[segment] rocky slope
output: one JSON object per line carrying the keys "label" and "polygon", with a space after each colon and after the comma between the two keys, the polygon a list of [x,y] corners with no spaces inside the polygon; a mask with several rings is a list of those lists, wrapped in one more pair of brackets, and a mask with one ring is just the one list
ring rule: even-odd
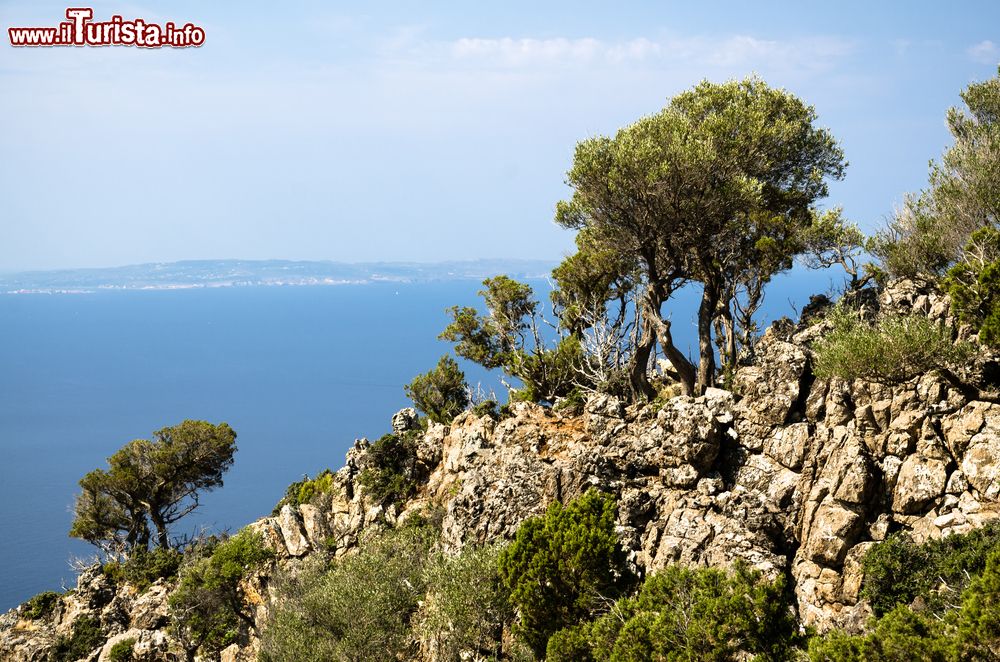
{"label": "rocky slope", "polygon": [[[871,612],[860,598],[860,558],[868,547],[894,530],[907,529],[919,540],[965,531],[997,517],[1000,506],[1000,405],[970,399],[933,374],[901,386],[818,380],[812,376],[810,345],[825,331],[824,325],[798,326],[776,323],[761,339],[756,360],[736,373],[730,391],[715,389],[698,398],[678,396],[661,405],[626,408],[607,395],[590,399],[582,416],[568,417],[526,402],[514,406],[514,415],[500,422],[465,412],[449,426],[433,425],[420,438],[415,476],[419,493],[400,510],[373,505],[357,479],[366,464],[367,441],[358,441],[335,478],[333,496],[315,505],[290,506],[253,524],[287,566],[319,549],[348,554],[364,531],[385,526],[430,506],[443,510],[442,544],[449,549],[513,535],[521,520],[540,513],[554,500],[568,501],[593,485],[618,496],[618,532],[635,566],[647,572],[675,563],[725,566],[740,558],[769,574],[787,573],[792,580],[802,623],[823,630],[834,626],[857,630]],[[78,590],[61,598],[51,618],[42,622],[23,619],[23,608],[0,617],[0,659],[42,660],[50,643],[83,615],[97,616],[110,639],[88,659],[106,660],[115,641],[135,638],[137,659],[176,659],[166,627],[169,583],[161,582],[142,595],[113,587],[93,569],[80,576]],[[902,312],[917,311],[941,320],[947,317],[947,300],[902,282],[884,292],[871,305]],[[264,575],[252,580],[258,621],[263,620],[274,597]],[[222,653],[225,660],[252,659],[254,642],[250,638]],[[393,427],[402,432],[416,425],[412,409],[395,415]]]}

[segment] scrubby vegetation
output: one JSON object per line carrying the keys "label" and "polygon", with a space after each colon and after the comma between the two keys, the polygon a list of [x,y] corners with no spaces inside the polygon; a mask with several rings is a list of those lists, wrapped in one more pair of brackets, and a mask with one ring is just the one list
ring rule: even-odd
{"label": "scrubby vegetation", "polygon": [[974,350],[968,343],[953,341],[951,329],[933,322],[923,315],[889,315],[872,322],[864,320],[858,311],[844,305],[837,305],[828,317],[834,327],[815,347],[814,371],[817,376],[825,378],[835,377],[846,380],[862,379],[889,384],[902,383],[933,370],[958,366],[968,359]]}
{"label": "scrubby vegetation", "polygon": [[264,568],[273,559],[273,552],[264,545],[260,534],[245,530],[228,539],[213,546],[206,546],[187,560],[181,570],[178,585],[169,600],[173,632],[191,654],[198,651],[206,655],[216,652],[237,640],[241,623],[251,629],[255,626],[252,614],[248,612],[247,578]]}
{"label": "scrubby vegetation", "polygon": [[283,498],[275,505],[272,514],[278,514],[284,505],[289,505],[295,508],[303,504],[310,504],[320,495],[332,493],[333,487],[334,475],[331,470],[325,469],[312,478],[304,476],[303,480],[294,482],[289,485]]}
{"label": "scrubby vegetation", "polygon": [[876,616],[865,635],[849,635],[836,630],[809,642],[809,659],[815,662],[891,661],[916,659],[949,662],[997,659],[1000,649],[1000,527],[994,524],[963,535],[955,535],[918,545],[902,535],[892,536],[871,548],[864,559],[865,576],[862,595],[870,600]]}
{"label": "scrubby vegetation", "polygon": [[372,444],[368,449],[365,466],[359,477],[359,481],[365,488],[369,496],[375,501],[383,504],[396,503],[410,496],[416,488],[414,474],[416,459],[416,442],[419,434],[413,430],[402,434],[389,433],[385,435]]}
{"label": "scrubby vegetation", "polygon": [[919,600],[921,608],[939,614],[954,605],[971,578],[985,570],[988,554],[995,549],[1000,549],[1000,524],[992,523],[962,536],[951,536],[917,545],[905,534],[897,533],[871,548],[863,559],[864,575],[862,596],[868,600],[877,616],[886,614],[898,605],[909,605]]}
{"label": "scrubby vegetation", "polygon": [[82,616],[75,621],[69,635],[63,635],[57,638],[50,651],[49,655],[51,662],[74,662],[82,658],[86,658],[93,650],[104,644],[107,638],[103,632],[99,618],[95,616]]}
{"label": "scrubby vegetation", "polygon": [[52,591],[45,591],[34,596],[24,603],[21,613],[22,617],[32,620],[41,620],[49,618],[52,614],[59,599],[59,594]]}
{"label": "scrubby vegetation", "polygon": [[336,561],[330,567],[321,561],[296,575],[288,575],[279,580],[285,602],[275,613],[264,631],[261,658],[266,662],[340,661],[396,658],[414,652],[410,621],[427,589],[427,571],[433,530],[424,524],[401,528],[370,539],[362,547],[361,552]]}
{"label": "scrubby vegetation", "polygon": [[124,561],[111,561],[102,565],[102,572],[116,584],[127,582],[141,592],[145,591],[148,587],[161,578],[171,578],[176,576],[184,557],[183,552],[170,548],[155,548],[150,550],[138,550]]}
{"label": "scrubby vegetation", "polygon": [[446,355],[439,360],[435,368],[424,374],[417,376],[405,388],[406,394],[413,402],[415,407],[422,412],[432,421],[448,425],[469,403],[469,396],[464,374],[454,359]]}
{"label": "scrubby vegetation", "polygon": [[108,662],[132,662],[134,659],[134,648],[136,641],[134,638],[126,638],[114,644],[109,651],[108,656]]}
{"label": "scrubby vegetation", "polygon": [[559,631],[549,640],[545,658],[550,662],[580,662],[602,660],[735,660],[740,653],[750,653],[764,660],[792,660],[801,639],[783,580],[768,582],[757,572],[738,565],[733,572],[707,568],[696,569],[672,566],[652,575],[644,582],[636,595],[616,601],[601,617]]}
{"label": "scrubby vegetation", "polygon": [[618,543],[614,528],[616,507],[613,499],[593,490],[564,508],[560,503],[552,504],[544,517],[527,519],[520,527],[512,543],[500,556],[499,565],[502,579],[520,616],[515,631],[540,657],[544,655],[549,637],[557,631],[592,615],[607,600],[616,598],[629,588],[630,576],[626,568],[624,554]]}

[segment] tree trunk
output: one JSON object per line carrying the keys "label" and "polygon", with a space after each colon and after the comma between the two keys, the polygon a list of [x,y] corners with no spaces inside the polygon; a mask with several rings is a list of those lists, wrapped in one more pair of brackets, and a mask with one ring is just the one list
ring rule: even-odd
{"label": "tree trunk", "polygon": [[169,549],[169,541],[168,532],[163,517],[155,508],[150,508],[150,517],[156,529],[157,535],[157,542],[160,548],[165,549]]}
{"label": "tree trunk", "polygon": [[712,322],[716,312],[720,295],[718,286],[710,281],[705,283],[698,313],[699,361],[695,391],[699,395],[704,393],[707,388],[715,385],[715,375],[716,371],[715,358],[715,349],[712,342]]}
{"label": "tree trunk", "polygon": [[672,340],[670,320],[665,320],[661,317],[659,307],[655,301],[647,300],[645,304],[644,317],[652,327],[663,351],[677,373],[684,395],[693,395],[695,383],[695,369],[693,365],[675,345]]}
{"label": "tree trunk", "polygon": [[631,358],[631,364],[629,368],[629,379],[633,397],[637,400],[649,400],[656,396],[656,392],[650,383],[648,377],[648,367],[649,359],[655,343],[655,336],[644,328],[642,337]]}

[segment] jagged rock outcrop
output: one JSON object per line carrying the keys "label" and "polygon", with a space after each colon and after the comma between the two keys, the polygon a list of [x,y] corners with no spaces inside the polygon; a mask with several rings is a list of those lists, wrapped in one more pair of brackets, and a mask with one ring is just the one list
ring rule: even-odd
{"label": "jagged rock outcrop", "polygon": [[[553,501],[567,502],[593,486],[618,496],[618,534],[637,570],[649,573],[672,563],[725,566],[741,560],[771,575],[786,573],[794,586],[800,620],[821,630],[832,627],[859,628],[871,612],[860,596],[861,560],[866,549],[895,530],[908,530],[918,540],[966,531],[998,516],[1000,493],[1000,405],[970,399],[934,373],[895,388],[874,383],[815,380],[811,370],[813,344],[825,331],[824,323],[797,327],[788,322],[775,324],[760,340],[755,361],[732,375],[732,391],[711,389],[701,397],[676,396],[661,406],[628,407],[606,394],[591,398],[581,416],[565,416],[534,404],[516,403],[503,421],[466,412],[447,426],[433,424],[419,434],[414,410],[402,410],[391,419],[396,434],[418,434],[413,471],[418,493],[400,507],[374,504],[359,479],[367,463],[368,441],[358,440],[335,476],[331,492],[310,505],[288,506],[252,525],[277,553],[280,565],[293,564],[319,550],[348,554],[367,531],[390,526],[411,514],[433,507],[442,513],[442,545],[449,550],[512,536],[523,519],[541,513]],[[167,584],[157,585],[141,596],[122,595],[89,571],[74,594],[61,599],[54,616],[43,624],[23,620],[15,609],[0,620],[0,658],[32,661],[81,614],[98,615],[112,637],[134,636],[153,659],[171,659],[169,635],[165,635]],[[952,325],[945,298],[904,281],[866,304],[897,312],[918,312]],[[265,619],[270,595],[265,577],[259,579],[258,621]],[[227,649],[225,659],[239,659],[253,652],[250,647]]]}

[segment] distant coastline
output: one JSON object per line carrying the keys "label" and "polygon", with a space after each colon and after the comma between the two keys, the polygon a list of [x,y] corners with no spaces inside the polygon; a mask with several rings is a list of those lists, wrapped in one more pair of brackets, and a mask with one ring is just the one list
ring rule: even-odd
{"label": "distant coastline", "polygon": [[399,262],[347,263],[326,261],[250,260],[205,260],[142,264],[117,267],[24,272],[0,275],[0,294],[13,295],[48,294],[53,295],[88,294],[110,291],[145,291],[240,287],[283,286],[288,287],[354,285],[384,282],[410,283],[449,280],[481,279],[502,273],[521,278],[532,279],[547,277],[556,262],[537,260],[484,259],[433,263]]}

